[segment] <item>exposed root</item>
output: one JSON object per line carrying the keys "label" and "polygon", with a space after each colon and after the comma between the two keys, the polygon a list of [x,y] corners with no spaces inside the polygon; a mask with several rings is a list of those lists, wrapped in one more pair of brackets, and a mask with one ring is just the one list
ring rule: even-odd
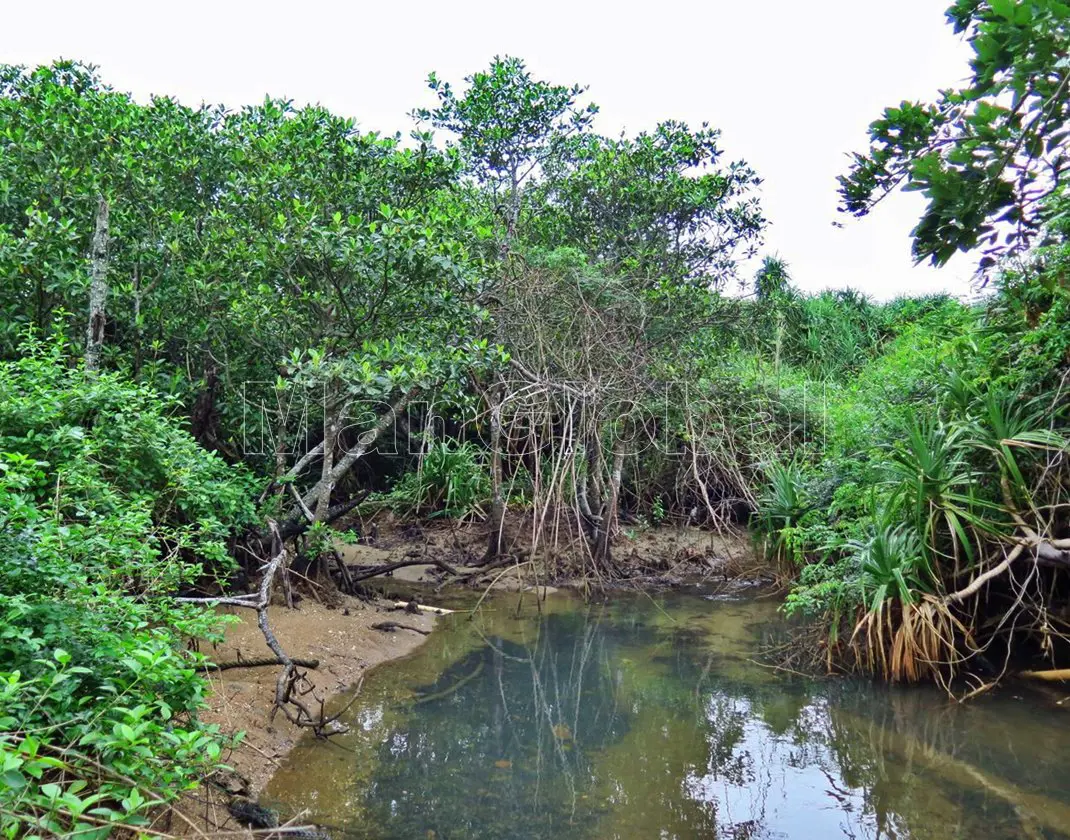
{"label": "exposed root", "polygon": [[856,624],[850,642],[864,668],[890,682],[916,682],[923,679],[931,679],[949,690],[951,681],[963,663],[977,649],[970,629],[954,615],[944,600],[925,594],[917,602],[884,601],[876,609],[865,612]]}

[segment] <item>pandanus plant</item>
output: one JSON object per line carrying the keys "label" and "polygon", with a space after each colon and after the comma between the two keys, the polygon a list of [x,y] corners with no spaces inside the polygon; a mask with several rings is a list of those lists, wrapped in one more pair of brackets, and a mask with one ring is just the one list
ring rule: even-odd
{"label": "pandanus plant", "polygon": [[405,475],[392,494],[397,504],[407,507],[415,514],[424,513],[430,516],[460,518],[472,513],[482,514],[482,506],[490,496],[489,476],[480,452],[472,443],[446,440],[434,443],[425,455],[418,470]]}
{"label": "pandanus plant", "polygon": [[971,447],[966,428],[961,425],[913,417],[904,442],[891,448],[889,466],[891,485],[890,512],[897,512],[914,527],[920,539],[920,549],[935,573],[939,575],[943,559],[951,559],[955,576],[960,572],[962,558],[972,564],[977,530],[990,530],[991,524],[985,517],[985,508],[992,508],[976,493],[975,482],[977,475],[969,460]]}
{"label": "pandanus plant", "polygon": [[1065,405],[1048,397],[1027,399],[1019,392],[990,389],[976,398],[968,427],[972,444],[994,456],[1004,486],[1009,489],[1011,498],[1003,498],[1004,503],[1029,509],[1033,508],[1034,487],[1026,477],[1032,462],[1042,453],[1065,450],[1068,445],[1067,439],[1053,430],[1055,425],[1060,421],[1059,412],[1065,412]]}
{"label": "pandanus plant", "polygon": [[914,682],[926,675],[946,684],[959,660],[958,646],[972,647],[969,630],[955,617],[942,599],[932,593],[939,584],[928,562],[923,540],[911,524],[894,522],[898,515],[894,508],[888,508],[877,520],[872,536],[864,542],[856,541],[849,544],[862,575],[864,607],[852,636],[852,643],[865,667],[887,680]]}
{"label": "pandanus plant", "polygon": [[757,519],[761,530],[772,543],[767,545],[767,552],[783,567],[790,556],[790,549],[793,532],[799,521],[812,508],[805,491],[805,479],[801,467],[795,462],[771,464],[766,470],[767,483],[759,498]]}

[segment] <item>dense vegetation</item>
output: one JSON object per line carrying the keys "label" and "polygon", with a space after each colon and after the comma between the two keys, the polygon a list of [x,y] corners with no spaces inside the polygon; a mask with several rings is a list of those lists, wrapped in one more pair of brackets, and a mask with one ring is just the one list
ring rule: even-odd
{"label": "dense vegetation", "polygon": [[432,107],[417,109],[410,139],[367,133],[323,109],[273,100],[239,110],[189,108],[164,97],[139,104],[78,63],[0,68],[0,768],[0,829],[7,835],[108,835],[191,787],[219,758],[221,737],[196,721],[204,687],[189,642],[219,630],[209,607],[176,599],[194,589],[215,594],[260,572],[272,532],[302,576],[348,585],[326,530],[369,493],[409,515],[474,519],[486,531],[486,565],[515,556],[509,509],[525,516],[526,551],[552,574],[578,572],[601,582],[629,574],[612,550],[623,521],[751,526],[791,587],[786,609],[818,621],[828,664],[864,668],[894,679],[976,677],[984,685],[1020,657],[1064,664],[1070,540],[1066,483],[1070,197],[1064,196],[1067,8],[1054,0],[971,0],[948,13],[974,46],[973,83],[936,106],[902,105],[873,124],[874,145],[841,181],[846,210],[864,214],[881,193],[902,184],[925,191],[931,204],[915,235],[915,253],[939,260],[982,243],[989,285],[979,304],[935,297],[876,304],[854,291],[799,294],[784,261],[768,257],[752,279],[740,267],[760,249],[765,222],[757,196],[758,175],[742,161],[725,162],[716,129],[667,121],[632,138],[598,136],[585,89],[535,80],[520,60],[501,57],[457,87],[431,75]]}

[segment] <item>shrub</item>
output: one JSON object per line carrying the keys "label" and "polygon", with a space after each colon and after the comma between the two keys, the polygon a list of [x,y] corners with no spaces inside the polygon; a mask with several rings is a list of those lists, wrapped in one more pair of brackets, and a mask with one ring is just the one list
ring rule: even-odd
{"label": "shrub", "polygon": [[183,649],[186,638],[212,636],[219,624],[212,610],[174,603],[173,594],[208,571],[216,573],[230,567],[227,539],[254,520],[246,475],[201,449],[168,412],[170,405],[146,389],[109,374],[89,375],[64,363],[60,346],[28,342],[21,360],[0,363],[0,831],[5,836],[107,836],[114,825],[143,825],[148,810],[179,795],[218,762],[222,743],[217,731],[196,721],[206,684],[194,669],[200,657]]}
{"label": "shrub", "polygon": [[491,491],[489,476],[478,448],[469,442],[459,443],[447,440],[434,443],[425,455],[419,468],[415,471],[405,474],[393,489],[390,498],[394,508],[413,515],[421,514],[459,518],[472,513],[481,513],[483,504],[489,499]]}

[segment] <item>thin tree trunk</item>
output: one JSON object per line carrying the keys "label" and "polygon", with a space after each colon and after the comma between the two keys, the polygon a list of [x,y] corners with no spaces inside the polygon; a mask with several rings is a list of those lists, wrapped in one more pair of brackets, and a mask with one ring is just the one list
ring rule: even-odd
{"label": "thin tree trunk", "polygon": [[508,258],[515,238],[519,214],[519,178],[516,164],[514,164],[510,172],[510,192],[508,205],[506,211],[506,228],[505,235],[500,245],[499,252],[499,258],[504,261]]}
{"label": "thin tree trunk", "polygon": [[158,275],[147,284],[142,282],[140,256],[135,265],[133,275],[134,339],[135,343],[134,354],[134,373],[135,379],[139,378],[144,362],[144,349],[145,327],[142,315],[143,304],[147,295],[151,294],[160,280]]}
{"label": "thin tree trunk", "polygon": [[[325,494],[329,497],[332,489],[356,462],[365,455],[382,433],[395,422],[397,416],[408,404],[412,397],[416,394],[415,390],[402,396],[379,420],[374,428],[360,435],[357,446],[350,450],[334,464],[329,473],[318,482],[302,499],[307,506],[319,505],[320,498]],[[326,456],[326,447],[323,454]]]}
{"label": "thin tree trunk", "polygon": [[596,422],[591,431],[586,444],[588,469],[587,470],[588,494],[588,502],[592,511],[602,509],[605,502],[605,488],[603,478],[603,473],[605,466],[602,450],[601,436]]}
{"label": "thin tree trunk", "polygon": [[[330,507],[330,501],[335,483],[332,476],[334,462],[333,457],[342,419],[348,410],[351,401],[346,401],[338,411],[331,411],[330,407],[333,395],[328,391],[324,406],[324,417],[323,430],[324,434],[321,482],[324,486],[313,513],[312,524],[323,521]],[[329,556],[324,552],[320,554],[318,565],[318,576],[322,579],[329,579]]]}
{"label": "thin tree trunk", "polygon": [[99,200],[94,234],[91,246],[91,276],[85,369],[90,372],[96,372],[99,368],[105,328],[105,308],[107,293],[107,272],[109,228],[109,205],[102,196]]}
{"label": "thin tree trunk", "polygon": [[340,412],[332,412],[329,408],[332,395],[328,394],[328,398],[325,404],[323,430],[324,435],[323,448],[323,455],[320,482],[324,488],[317,502],[314,513],[315,521],[321,521],[330,504],[330,499],[335,483],[331,478],[334,465],[334,451],[340,427],[340,416],[346,412],[349,405],[348,401],[343,405]]}
{"label": "thin tree trunk", "polygon": [[620,486],[622,478],[624,455],[623,445],[619,442],[614,452],[609,491],[609,496],[604,509],[600,538],[596,547],[594,558],[597,565],[602,570],[611,571],[613,566],[610,546],[613,533],[616,528]]}
{"label": "thin tree trunk", "polygon": [[140,281],[140,265],[135,264],[133,279],[134,331],[134,347],[133,378],[139,381],[142,364],[142,346],[143,334],[141,314],[142,292]]}
{"label": "thin tree trunk", "polygon": [[496,386],[491,398],[490,414],[491,484],[492,496],[488,522],[488,542],[484,562],[491,562],[500,555],[502,546],[502,536],[505,512],[505,507],[502,489],[502,428],[501,407],[503,385],[499,382]]}

